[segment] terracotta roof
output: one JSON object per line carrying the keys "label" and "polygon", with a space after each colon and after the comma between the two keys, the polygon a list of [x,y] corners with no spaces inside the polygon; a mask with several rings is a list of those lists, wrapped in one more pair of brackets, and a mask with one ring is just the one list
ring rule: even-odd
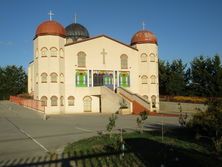
{"label": "terracotta roof", "polygon": [[157,39],[153,33],[149,31],[145,30],[141,30],[143,31],[139,31],[132,37],[131,41],[131,45],[140,44],[146,43],[150,43],[157,44]]}
{"label": "terracotta roof", "polygon": [[35,35],[35,39],[37,36],[48,35],[55,35],[65,37],[66,33],[66,32],[63,26],[59,23],[55,21],[46,21],[42,23],[37,27]]}

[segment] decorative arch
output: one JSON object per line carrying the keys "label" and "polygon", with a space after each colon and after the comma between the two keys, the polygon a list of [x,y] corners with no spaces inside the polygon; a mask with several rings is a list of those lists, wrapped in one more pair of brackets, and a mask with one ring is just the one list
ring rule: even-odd
{"label": "decorative arch", "polygon": [[64,74],[62,72],[60,75],[60,83],[64,83]]}
{"label": "decorative arch", "polygon": [[69,96],[68,99],[68,106],[74,106],[75,104],[75,100],[74,96]]}
{"label": "decorative arch", "polygon": [[121,69],[127,69],[128,67],[128,56],[126,54],[122,54],[120,57],[121,61]]}
{"label": "decorative arch", "polygon": [[148,96],[147,95],[143,95],[143,97],[147,102],[148,100]]}
{"label": "decorative arch", "polygon": [[47,100],[48,100],[46,96],[42,96],[40,100],[41,102],[41,106],[47,106]]}
{"label": "decorative arch", "polygon": [[57,79],[58,77],[57,73],[54,72],[50,74],[51,79],[51,83],[57,83]]}
{"label": "decorative arch", "polygon": [[51,106],[57,106],[58,104],[58,97],[56,96],[52,96],[51,99]]}
{"label": "decorative arch", "polygon": [[156,54],[152,53],[148,56],[150,57],[150,62],[155,62],[155,55]]}
{"label": "decorative arch", "polygon": [[151,99],[152,108],[156,108],[156,97],[157,96],[153,95],[152,94]]}
{"label": "decorative arch", "polygon": [[59,53],[61,58],[64,58],[64,51],[61,47]]}
{"label": "decorative arch", "polygon": [[44,46],[41,50],[41,57],[47,57],[48,53],[48,49],[45,47]]}
{"label": "decorative arch", "polygon": [[50,53],[51,57],[57,57],[57,56],[58,52],[57,54],[58,50],[56,47],[51,47],[50,49]]}
{"label": "decorative arch", "polygon": [[147,54],[146,53],[142,53],[141,56],[141,62],[147,62]]}
{"label": "decorative arch", "polygon": [[92,98],[89,96],[85,96],[83,99],[84,108],[84,112],[91,112],[92,108],[91,110],[92,106]]}
{"label": "decorative arch", "polygon": [[86,67],[86,53],[82,51],[81,51],[79,52],[78,52],[77,57],[78,61],[77,59],[78,65],[78,67]]}
{"label": "decorative arch", "polygon": [[148,77],[145,75],[144,74],[141,78],[142,82],[142,84],[148,84]]}
{"label": "decorative arch", "polygon": [[157,76],[153,75],[149,78],[151,79],[151,84],[156,84],[156,77]]}
{"label": "decorative arch", "polygon": [[47,72],[46,74],[45,72],[41,74],[41,83],[47,83]]}
{"label": "decorative arch", "polygon": [[64,97],[62,95],[60,98],[60,106],[64,106]]}

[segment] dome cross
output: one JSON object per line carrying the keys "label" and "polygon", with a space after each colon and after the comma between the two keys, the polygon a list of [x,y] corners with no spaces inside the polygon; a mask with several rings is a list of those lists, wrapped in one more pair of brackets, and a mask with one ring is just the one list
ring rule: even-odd
{"label": "dome cross", "polygon": [[144,31],[145,29],[145,22],[143,20],[142,25]]}
{"label": "dome cross", "polygon": [[51,9],[48,14],[50,18],[50,21],[52,21],[52,16],[55,14],[53,13],[52,13]]}

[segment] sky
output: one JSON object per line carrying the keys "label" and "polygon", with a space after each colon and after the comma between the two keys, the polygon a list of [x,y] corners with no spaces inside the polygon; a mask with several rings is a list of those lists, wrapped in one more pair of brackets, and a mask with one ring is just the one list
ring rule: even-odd
{"label": "sky", "polygon": [[77,14],[77,22],[85,26],[88,30],[91,36],[95,36],[103,34],[107,35],[124,43],[129,44],[132,37],[136,32],[142,29],[142,22],[145,21],[145,28],[155,34],[158,39],[159,53],[160,60],[171,61],[177,59],[182,59],[185,63],[189,63],[194,58],[201,55],[212,57],[216,54],[222,55],[222,0],[0,0],[0,66],[13,65],[22,66],[27,70],[28,65],[33,59],[33,40],[37,26],[50,18],[48,14],[51,9],[54,14],[53,19],[59,22],[65,27],[74,22],[74,15]]}

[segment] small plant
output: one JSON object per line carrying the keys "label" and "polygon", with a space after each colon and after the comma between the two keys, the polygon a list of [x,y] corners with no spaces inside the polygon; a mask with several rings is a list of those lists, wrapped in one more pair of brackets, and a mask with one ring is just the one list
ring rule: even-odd
{"label": "small plant", "polygon": [[140,113],[139,116],[138,118],[137,116],[137,124],[140,130],[140,133],[143,133],[144,122],[148,117],[148,115],[146,111],[144,111]]}
{"label": "small plant", "polygon": [[110,118],[109,116],[109,122],[106,127],[106,128],[109,133],[111,139],[112,133],[113,128],[117,125],[114,123],[116,123],[117,115],[116,114],[112,114]]}
{"label": "small plant", "polygon": [[122,99],[122,102],[119,103],[120,107],[120,109],[124,109],[128,108],[128,106],[125,100],[126,99]]}
{"label": "small plant", "polygon": [[183,127],[185,127],[187,120],[187,116],[188,118],[187,113],[183,114],[182,109],[181,103],[178,103],[178,107],[180,114],[178,119],[180,120],[178,120],[180,125]]}

